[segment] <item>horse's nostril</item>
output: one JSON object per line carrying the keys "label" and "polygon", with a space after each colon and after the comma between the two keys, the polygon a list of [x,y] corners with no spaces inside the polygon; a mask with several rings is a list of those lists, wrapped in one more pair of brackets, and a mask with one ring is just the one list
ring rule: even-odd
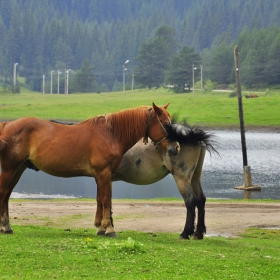
{"label": "horse's nostril", "polygon": [[174,151],[172,150],[168,150],[168,156],[170,157],[174,156]]}

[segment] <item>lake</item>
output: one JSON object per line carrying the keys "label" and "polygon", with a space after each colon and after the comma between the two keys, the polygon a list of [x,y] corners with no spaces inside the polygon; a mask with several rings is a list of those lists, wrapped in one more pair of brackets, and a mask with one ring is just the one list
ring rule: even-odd
{"label": "lake", "polygon": [[[202,186],[207,198],[219,198],[226,199],[243,198],[244,192],[233,188],[236,186],[244,185],[243,166],[240,132],[228,130],[221,131],[208,131],[216,135],[217,147],[220,156],[207,153],[204,164],[202,182]],[[246,140],[248,160],[248,165],[251,166],[252,183],[261,186],[261,192],[251,192],[251,198],[261,198],[280,199],[280,175],[279,171],[280,163],[280,134],[267,132],[246,132]],[[94,179],[85,177],[71,178],[61,178],[53,177],[42,172],[36,172],[32,170],[26,170],[11,196],[17,198],[41,198],[74,197],[93,198],[96,194],[96,185]],[[129,184],[122,182],[115,182],[113,185],[113,198],[146,198],[169,197],[181,197],[171,174],[165,178],[155,184],[144,186],[138,186]]]}

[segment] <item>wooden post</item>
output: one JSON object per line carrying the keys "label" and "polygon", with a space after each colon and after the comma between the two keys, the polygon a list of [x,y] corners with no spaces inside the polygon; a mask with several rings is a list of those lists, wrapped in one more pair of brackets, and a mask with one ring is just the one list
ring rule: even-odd
{"label": "wooden post", "polygon": [[236,77],[236,83],[238,99],[239,114],[240,126],[241,139],[242,149],[243,160],[244,176],[244,186],[241,186],[235,187],[235,189],[260,191],[261,190],[260,186],[256,185],[252,185],[251,173],[251,169],[248,165],[247,153],[246,144],[245,132],[244,121],[243,113],[242,96],[241,88],[240,73],[238,55],[238,47],[236,46],[235,45],[234,52],[235,71]]}

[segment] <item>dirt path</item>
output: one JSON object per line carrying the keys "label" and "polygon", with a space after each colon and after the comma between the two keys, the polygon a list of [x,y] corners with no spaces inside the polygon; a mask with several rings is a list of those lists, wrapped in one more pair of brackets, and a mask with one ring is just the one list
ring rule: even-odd
{"label": "dirt path", "polygon": [[[10,201],[10,214],[11,224],[24,225],[24,224],[57,226],[66,229],[81,227],[90,230],[94,229],[93,222],[96,204],[95,201],[67,201],[63,202],[47,201],[28,201],[18,202]],[[245,203],[208,202],[206,205],[206,217],[207,235],[237,236],[241,233],[248,227],[275,227],[280,228],[280,203]],[[158,202],[113,202],[113,214],[115,227],[116,231],[129,230],[136,230],[146,232],[171,232],[180,234],[184,227],[186,212],[184,204],[179,202],[168,202],[164,203]]]}

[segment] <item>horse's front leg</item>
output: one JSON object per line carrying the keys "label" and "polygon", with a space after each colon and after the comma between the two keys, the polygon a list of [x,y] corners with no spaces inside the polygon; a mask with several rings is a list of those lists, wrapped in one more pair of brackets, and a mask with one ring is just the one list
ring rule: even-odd
{"label": "horse's front leg", "polygon": [[193,235],[194,231],[195,211],[195,198],[191,187],[190,182],[187,176],[185,176],[185,172],[181,173],[179,169],[174,172],[173,176],[176,182],[178,189],[184,200],[186,208],[186,220],[183,232],[180,234],[180,238],[183,239],[189,239],[191,235]]}
{"label": "horse's front leg", "polygon": [[196,230],[194,234],[194,239],[203,239],[206,232],[205,219],[205,206],[206,198],[202,190],[201,191],[201,195],[199,201],[197,201],[198,217]]}
{"label": "horse's front leg", "polygon": [[[99,190],[99,189],[97,186],[97,194],[96,199],[97,205],[95,217],[95,225],[98,229],[97,230],[97,235],[105,235],[106,229],[102,226],[103,210],[101,198]],[[96,185],[98,186],[98,182],[96,178]]]}
{"label": "horse's front leg", "polygon": [[197,199],[197,204],[196,204],[198,211],[198,215],[197,226],[196,230],[194,234],[194,239],[203,239],[205,232],[206,234],[205,217],[205,206],[206,198],[203,192],[201,185],[201,180],[203,164],[205,156],[206,149],[205,144],[202,143],[200,153],[199,160],[192,178],[192,188]]}
{"label": "horse's front leg", "polygon": [[194,233],[195,212],[195,199],[193,198],[191,199],[185,200],[185,204],[187,212],[186,219],[186,221],[183,232],[180,234],[180,238],[185,239],[189,239]]}
{"label": "horse's front leg", "polygon": [[115,237],[117,236],[114,230],[113,226],[112,211],[111,212],[112,206],[112,201],[111,203],[112,195],[112,194],[111,172],[107,171],[103,171],[96,175],[97,180],[97,207],[95,220],[95,224],[98,228],[97,234],[99,235],[103,235],[105,230],[105,235],[111,237]]}

